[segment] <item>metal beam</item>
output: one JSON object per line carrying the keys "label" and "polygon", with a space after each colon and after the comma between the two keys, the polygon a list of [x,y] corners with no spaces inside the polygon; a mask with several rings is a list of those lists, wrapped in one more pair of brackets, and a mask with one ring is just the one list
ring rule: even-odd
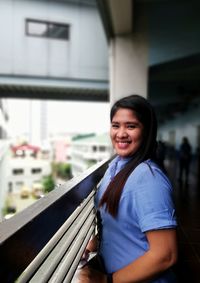
{"label": "metal beam", "polygon": [[43,78],[39,77],[13,76],[5,76],[1,75],[0,78],[0,97],[5,98],[21,98],[42,99],[61,100],[84,101],[91,101],[102,102],[109,101],[108,86],[108,81],[102,80],[93,80],[73,79]]}

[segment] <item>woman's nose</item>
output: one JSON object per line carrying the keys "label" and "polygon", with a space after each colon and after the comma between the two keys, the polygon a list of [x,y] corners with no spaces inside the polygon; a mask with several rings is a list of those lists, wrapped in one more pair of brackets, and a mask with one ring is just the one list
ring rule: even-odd
{"label": "woman's nose", "polygon": [[118,137],[122,138],[123,137],[127,137],[127,133],[125,128],[119,128],[117,134]]}

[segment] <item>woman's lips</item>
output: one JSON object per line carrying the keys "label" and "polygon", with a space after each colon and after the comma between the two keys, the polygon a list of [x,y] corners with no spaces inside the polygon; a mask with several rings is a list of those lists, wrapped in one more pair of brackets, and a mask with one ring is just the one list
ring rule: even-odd
{"label": "woman's lips", "polygon": [[131,142],[129,141],[122,141],[124,142],[120,141],[120,143],[118,140],[117,145],[119,149],[126,149],[129,145]]}

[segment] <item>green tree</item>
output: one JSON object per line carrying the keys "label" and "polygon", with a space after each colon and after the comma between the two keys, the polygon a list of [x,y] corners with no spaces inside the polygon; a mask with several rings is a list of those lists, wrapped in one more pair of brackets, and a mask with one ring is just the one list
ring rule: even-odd
{"label": "green tree", "polygon": [[55,178],[56,177],[58,177],[64,179],[70,179],[72,175],[71,172],[71,165],[67,163],[63,163],[61,162],[59,163],[53,163],[52,166]]}
{"label": "green tree", "polygon": [[49,176],[44,177],[42,181],[43,187],[44,187],[44,191],[45,193],[49,193],[51,191],[55,188],[55,183],[53,178],[50,174]]}

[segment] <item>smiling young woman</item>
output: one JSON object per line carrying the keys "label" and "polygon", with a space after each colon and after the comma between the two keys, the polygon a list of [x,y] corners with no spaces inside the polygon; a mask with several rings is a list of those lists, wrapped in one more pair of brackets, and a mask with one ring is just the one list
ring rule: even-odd
{"label": "smiling young woman", "polygon": [[[88,243],[87,250],[93,251],[99,246],[98,253],[103,260],[105,268],[105,274],[88,267],[80,274],[80,282],[88,283],[92,282],[101,283],[107,282],[122,283],[144,282],[165,283],[169,283],[176,282],[175,276],[172,271],[171,266],[176,262],[177,256],[176,227],[177,225],[173,200],[173,192],[171,184],[169,180],[156,161],[156,148],[157,122],[153,107],[145,98],[137,95],[132,95],[118,100],[111,109],[110,118],[111,122],[110,135],[112,143],[117,155],[111,162],[102,180],[98,191],[95,198],[95,204],[101,219],[101,223],[98,237],[96,236]],[[96,243],[99,238],[99,245]]]}

